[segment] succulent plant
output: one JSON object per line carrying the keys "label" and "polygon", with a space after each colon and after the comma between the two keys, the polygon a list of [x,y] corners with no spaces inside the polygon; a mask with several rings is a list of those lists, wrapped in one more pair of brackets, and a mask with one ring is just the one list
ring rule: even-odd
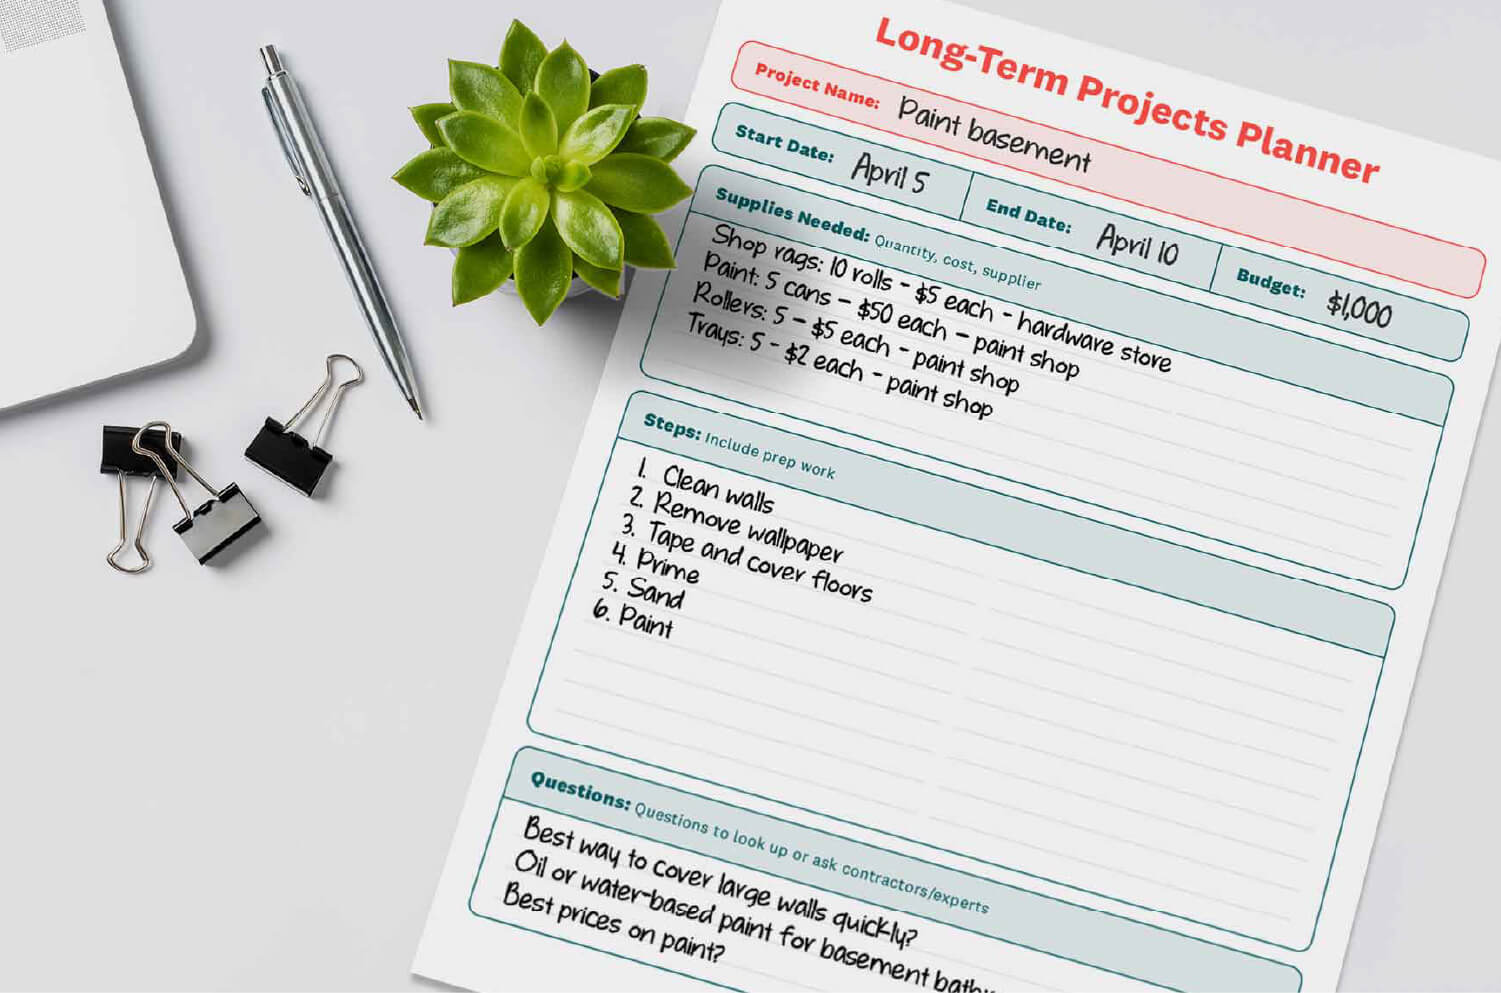
{"label": "succulent plant", "polygon": [[652,215],[675,205],[692,192],[668,163],[689,143],[695,129],[665,118],[639,116],[647,92],[647,72],[643,65],[627,65],[596,76],[567,41],[549,52],[536,34],[518,20],[513,22],[503,42],[497,66],[449,60],[450,102],[415,105],[410,112],[431,146],[404,165],[392,178],[433,205],[425,243],[455,249],[451,295],[455,306],[487,295],[514,276],[519,297],[539,325],[545,322],[563,300],[575,275],[602,293],[618,297],[623,267],[670,268],[676,263],[668,239]]}

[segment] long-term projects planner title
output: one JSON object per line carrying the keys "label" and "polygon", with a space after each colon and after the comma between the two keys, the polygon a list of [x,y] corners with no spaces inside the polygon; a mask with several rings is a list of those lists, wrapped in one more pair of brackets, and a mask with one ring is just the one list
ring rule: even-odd
{"label": "long-term projects planner title", "polygon": [[1368,185],[1381,166],[1326,147],[1285,137],[1272,122],[1242,120],[1236,127],[1202,107],[1176,105],[1150,90],[1138,91],[1116,88],[1093,74],[1072,74],[1019,59],[992,45],[951,40],[893,22],[890,16],[881,16],[874,35],[875,43],[932,60],[947,71],[974,71],[1126,116],[1138,127],[1167,127],[1215,142],[1233,141],[1234,147],[1252,150],[1271,158]]}

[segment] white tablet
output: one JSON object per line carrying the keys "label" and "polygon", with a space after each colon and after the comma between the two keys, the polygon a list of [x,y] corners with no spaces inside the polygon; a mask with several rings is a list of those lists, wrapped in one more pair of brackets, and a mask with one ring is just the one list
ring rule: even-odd
{"label": "white tablet", "polygon": [[7,137],[0,151],[0,409],[171,360],[187,350],[196,332],[195,314],[101,0],[0,0],[0,127]]}

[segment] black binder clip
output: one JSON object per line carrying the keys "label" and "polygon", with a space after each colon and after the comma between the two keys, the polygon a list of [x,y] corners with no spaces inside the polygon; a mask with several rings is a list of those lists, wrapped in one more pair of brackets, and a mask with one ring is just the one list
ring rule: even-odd
{"label": "black binder clip", "polygon": [[[261,523],[261,518],[235,483],[217,491],[183,457],[169,437],[175,437],[169,424],[161,421],[153,421],[139,429],[131,440],[132,451],[151,459],[167,483],[186,515],[172,527],[201,564],[205,564],[230,545]],[[189,507],[166,461],[169,456],[201,486],[213,496],[194,511]],[[160,427],[168,437],[164,456],[144,446],[144,439],[149,429]]]}
{"label": "black binder clip", "polygon": [[[100,472],[117,474],[119,490],[119,542],[106,556],[107,563],[117,571],[128,574],[138,574],[150,568],[152,561],[143,544],[144,532],[160,476],[157,463],[146,455],[139,454],[131,447],[138,430],[132,427],[105,425],[103,429]],[[157,429],[143,433],[141,440],[144,447],[160,456],[162,469],[175,479],[179,462],[173,453],[182,446],[182,435],[173,432],[169,441],[165,430]],[[149,476],[151,480],[136,528],[135,540],[129,540],[127,522],[127,476]],[[139,561],[135,566],[122,565],[119,558],[128,545],[133,545]]]}
{"label": "black binder clip", "polygon": [[[332,457],[321,445],[334,412],[347,389],[364,381],[363,370],[350,356],[335,353],[326,358],[326,377],[312,396],[284,425],[269,416],[244,453],[248,459],[311,498],[325,471],[332,461]],[[331,391],[331,396],[312,444],[293,429]],[[353,366],[354,376],[335,384],[334,369],[336,361],[341,359]]]}

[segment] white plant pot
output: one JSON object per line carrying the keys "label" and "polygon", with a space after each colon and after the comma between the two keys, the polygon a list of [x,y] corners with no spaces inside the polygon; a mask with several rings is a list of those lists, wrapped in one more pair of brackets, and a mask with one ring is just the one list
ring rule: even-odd
{"label": "white plant pot", "polygon": [[[572,281],[564,299],[571,299],[584,293],[592,291],[592,287],[576,276]],[[510,278],[502,285],[500,292],[512,296],[518,295],[514,278]],[[633,271],[629,266],[623,270],[621,282],[621,292],[622,298],[628,286]],[[452,255],[457,255],[457,249],[450,249]]]}
{"label": "white plant pot", "polygon": [[[581,279],[576,276],[572,281],[564,299],[571,299],[593,289]],[[513,296],[518,295],[514,278],[507,280],[502,286],[500,292]],[[622,280],[622,291],[627,277],[623,273]]]}

